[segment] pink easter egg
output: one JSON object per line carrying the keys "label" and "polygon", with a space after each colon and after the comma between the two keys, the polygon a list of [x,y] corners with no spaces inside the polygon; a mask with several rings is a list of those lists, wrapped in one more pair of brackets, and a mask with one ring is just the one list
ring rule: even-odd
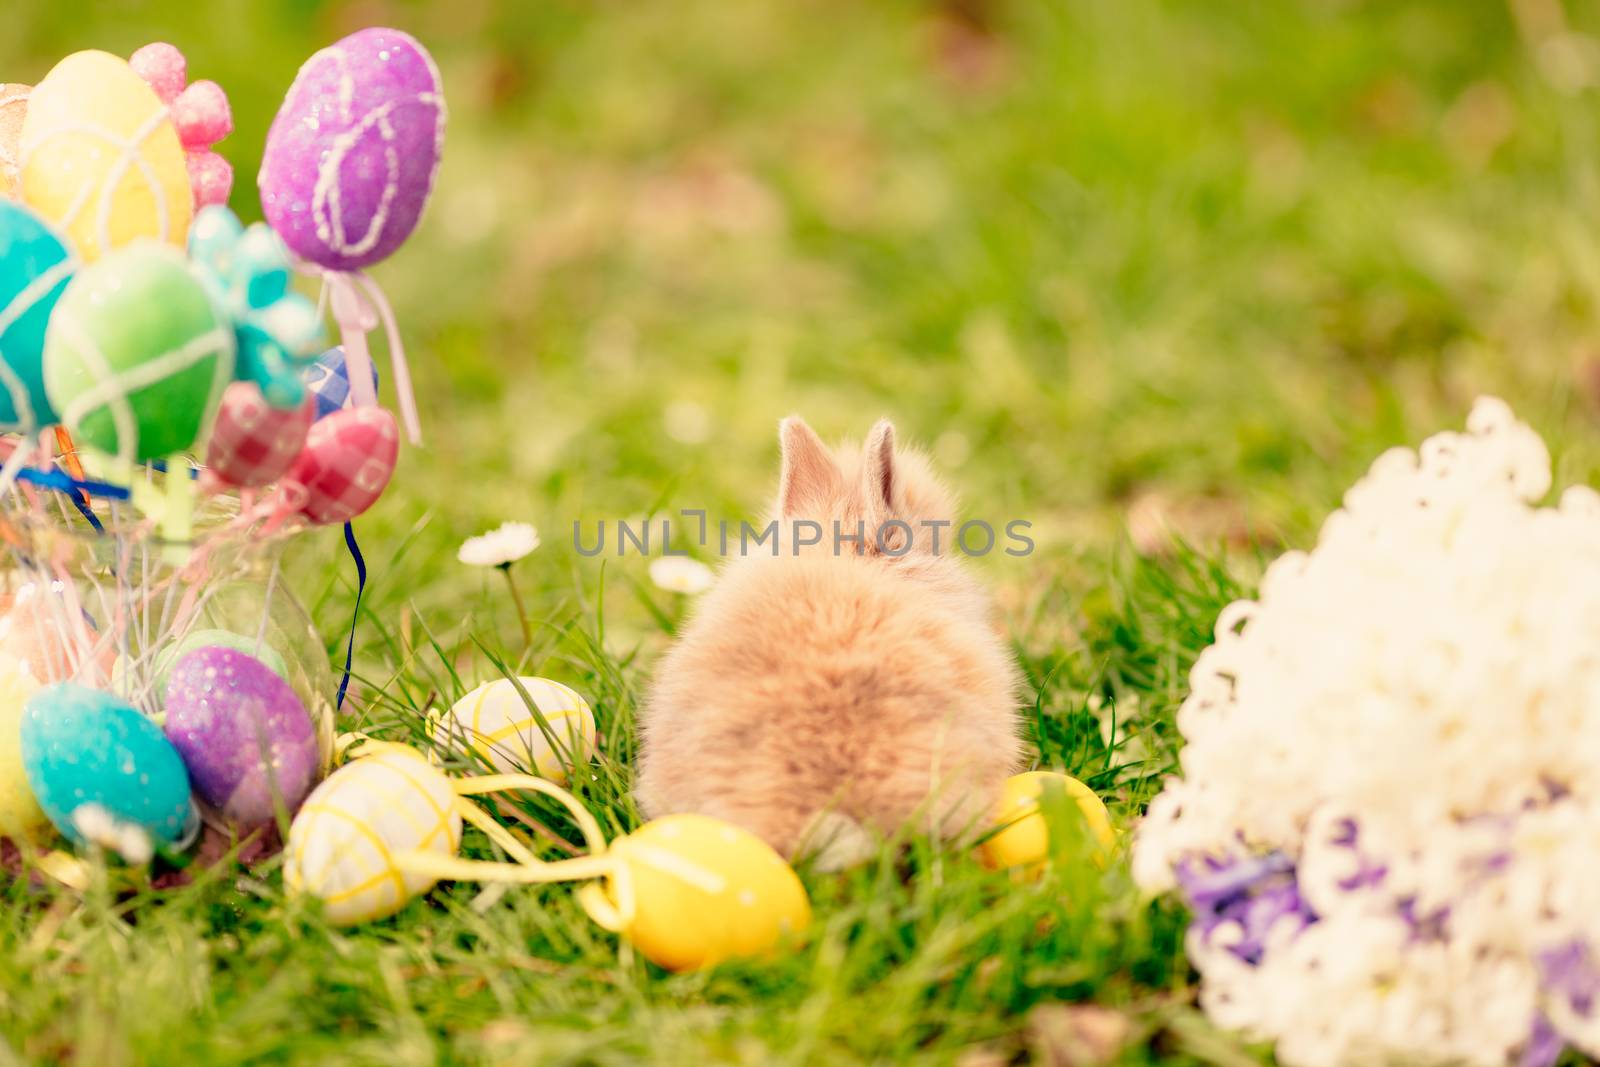
{"label": "pink easter egg", "polygon": [[285,477],[285,482],[300,485],[306,494],[300,513],[316,524],[341,524],[365,512],[380,496],[392,478],[398,455],[399,433],[395,418],[389,411],[376,407],[355,407],[339,410],[313,423],[304,448]]}
{"label": "pink easter egg", "polygon": [[229,199],[233,182],[233,168],[228,161],[216,153],[208,150],[191,150],[186,153],[185,159],[197,210],[202,207],[213,205],[225,205]]}
{"label": "pink easter egg", "polygon": [[170,43],[156,42],[138,49],[129,59],[129,65],[137,75],[149,85],[163,103],[171,105],[184,89],[187,79],[186,58],[180,50]]}
{"label": "pink easter egg", "polygon": [[215,81],[202,80],[190,84],[170,105],[170,117],[186,150],[204,149],[227,137],[233,131],[233,121],[227,96]]}
{"label": "pink easter egg", "polygon": [[301,68],[269,130],[258,181],[265,218],[296,256],[332,270],[347,271],[366,267],[389,256],[413,231],[429,198],[442,152],[446,115],[441,78],[431,56],[414,38],[396,29],[370,28],[351,35],[313,55]]}
{"label": "pink easter egg", "polygon": [[227,386],[220,402],[206,454],[206,465],[213,475],[225,483],[242,488],[260,487],[277,480],[289,469],[303,449],[315,415],[315,405],[309,395],[301,406],[291,409],[276,408],[266,401],[256,383],[240,381]]}

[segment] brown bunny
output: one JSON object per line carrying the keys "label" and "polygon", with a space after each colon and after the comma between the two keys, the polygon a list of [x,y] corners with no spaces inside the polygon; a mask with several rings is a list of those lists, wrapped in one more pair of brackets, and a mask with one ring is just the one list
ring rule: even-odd
{"label": "brown bunny", "polygon": [[781,422],[782,470],[777,502],[778,549],[752,541],[730,562],[658,669],[641,719],[642,745],[637,795],[648,816],[697,811],[747,827],[787,856],[823,848],[819,862],[836,867],[860,857],[877,839],[916,819],[916,828],[947,836],[980,826],[1002,781],[1018,764],[1017,670],[1010,652],[991,624],[989,598],[951,548],[955,527],[923,525],[954,520],[956,503],[917,452],[895,450],[893,426],[885,419],[874,426],[864,447],[827,448],[805,422],[795,416]]}

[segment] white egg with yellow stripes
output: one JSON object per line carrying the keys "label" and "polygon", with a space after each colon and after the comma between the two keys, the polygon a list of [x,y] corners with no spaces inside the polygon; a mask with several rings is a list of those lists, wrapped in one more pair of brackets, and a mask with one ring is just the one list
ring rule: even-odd
{"label": "white egg with yellow stripes", "polygon": [[397,745],[381,745],[336,771],[308,796],[292,823],[286,850],[285,885],[291,893],[306,893],[321,899],[330,922],[346,925],[387,917],[432,887],[437,878],[395,865],[395,856],[402,853],[434,853],[453,858],[462,838],[462,819],[453,782],[415,750]]}
{"label": "white egg with yellow stripes", "polygon": [[570,768],[589,761],[596,749],[596,725],[593,713],[586,701],[568,686],[544,678],[522,677],[515,681],[505,677],[479,686],[452,706],[447,716],[435,726],[435,740],[442,742],[454,737],[478,752],[492,767],[503,773],[530,772],[560,784],[567,781]]}

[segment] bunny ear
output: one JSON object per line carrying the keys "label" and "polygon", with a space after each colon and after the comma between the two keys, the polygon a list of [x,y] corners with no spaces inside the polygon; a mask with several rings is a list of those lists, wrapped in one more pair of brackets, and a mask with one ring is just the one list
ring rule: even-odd
{"label": "bunny ear", "polygon": [[798,416],[790,416],[780,422],[780,439],[782,456],[778,506],[780,518],[823,515],[827,502],[839,494],[842,478],[832,455],[816,433]]}
{"label": "bunny ear", "polygon": [[870,431],[864,449],[862,468],[863,492],[869,507],[880,513],[892,513],[896,490],[895,451],[895,430],[889,419],[880,419]]}

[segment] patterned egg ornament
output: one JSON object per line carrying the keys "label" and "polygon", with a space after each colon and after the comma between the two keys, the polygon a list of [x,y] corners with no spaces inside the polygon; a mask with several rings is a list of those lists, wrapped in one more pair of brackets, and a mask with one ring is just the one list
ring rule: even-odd
{"label": "patterned egg ornament", "polygon": [[979,845],[981,859],[991,868],[1039,868],[1047,861],[1051,847],[1050,826],[1040,806],[1047,790],[1060,789],[1082,815],[1084,828],[1093,840],[1097,857],[1108,856],[1116,843],[1116,834],[1104,804],[1095,792],[1077,779],[1056,772],[1034,771],[1013,776],[1004,783],[993,821],[1002,828]]}
{"label": "patterned egg ornament", "polygon": [[584,699],[566,685],[543,678],[525,677],[518,679],[539,712],[536,716],[512,681],[503,677],[479,686],[450,708],[450,722],[435,732],[449,734],[452,730],[497,770],[504,773],[530,772],[558,783],[566,783],[570,766],[588,761],[596,748],[596,726],[593,712]]}
{"label": "patterned egg ornament", "polygon": [[[316,404],[315,419],[320,420],[339,410],[352,406],[351,384],[343,346],[338,346],[330,349],[302,371],[303,379]],[[368,360],[375,395],[379,385],[379,372],[375,361]]]}
{"label": "patterned egg ornament", "polygon": [[96,805],[118,822],[139,827],[160,841],[179,847],[186,845],[198,830],[198,814],[191,801],[189,781],[182,759],[157,726],[133,707],[108,692],[68,682],[41,689],[26,701],[20,730],[21,754],[27,780],[45,814],[60,833],[78,845],[84,842],[75,817],[84,805]]}
{"label": "patterned egg ornament", "polygon": [[21,129],[26,115],[28,99],[32,86],[14,83],[0,83],[0,198],[16,199],[20,193],[19,169]]}
{"label": "patterned egg ornament", "polygon": [[258,181],[265,218],[298,257],[337,272],[365,268],[389,256],[413,231],[429,198],[442,152],[446,115],[440,75],[428,51],[411,36],[394,29],[369,27],[317,52],[301,67],[269,131]]}
{"label": "patterned egg ornament", "polygon": [[25,773],[20,734],[25,703],[40,688],[39,684],[17,659],[0,656],[0,836],[16,840],[35,838],[49,826],[49,821],[34,795]]}
{"label": "patterned egg ornament", "polygon": [[42,365],[47,327],[52,313],[78,265],[61,236],[33,212],[18,202],[0,199],[0,388],[0,429],[29,433],[57,422],[45,392]]}
{"label": "patterned egg ornament", "polygon": [[56,305],[45,340],[44,377],[46,394],[62,422],[80,443],[126,460],[142,462],[191,450],[208,425],[234,372],[235,335],[177,249],[152,242],[140,242],[116,251],[80,271]]}
{"label": "patterned egg ornament", "polygon": [[322,901],[325,915],[335,924],[346,925],[387,917],[435,885],[435,877],[398,869],[393,858],[402,852],[421,851],[454,857],[462,836],[462,820],[451,781],[415,750],[386,744],[337,770],[311,793],[292,822],[286,849],[285,886],[291,893],[312,895]]}
{"label": "patterned egg ornament", "polygon": [[165,698],[165,733],[185,762],[196,792],[228,819],[245,827],[271,822],[279,799],[289,813],[296,810],[314,783],[320,758],[315,727],[301,702],[284,678],[260,659],[231,647],[208,646],[186,653],[171,670]]}
{"label": "patterned egg ornament", "polygon": [[64,58],[31,92],[21,133],[20,166],[22,199],[65,233],[84,262],[91,263],[112,250],[144,237],[182,245],[191,220],[193,200],[184,152],[165,105],[123,59],[100,51],[83,51]]}
{"label": "patterned egg ornament", "polygon": [[398,457],[399,431],[393,415],[385,409],[371,407],[343,409],[312,424],[304,449],[284,478],[284,484],[302,487],[306,495],[300,513],[315,524],[335,524],[347,522],[366,511],[379,498],[391,479]]}
{"label": "patterned egg ornament", "polygon": [[656,819],[612,844],[608,855],[626,865],[626,888],[616,876],[584,887],[579,898],[593,919],[630,941],[648,959],[667,970],[684,971],[712,966],[724,960],[765,955],[809,926],[812,911],[804,887],[791,867],[759,837],[718,819],[698,814],[676,814]]}
{"label": "patterned egg ornament", "polygon": [[205,461],[210,472],[226,484],[241,488],[258,488],[278,480],[291,466],[303,448],[315,416],[316,404],[309,395],[298,407],[286,409],[268,404],[257,383],[238,381],[229,385],[223,394],[207,446]]}

